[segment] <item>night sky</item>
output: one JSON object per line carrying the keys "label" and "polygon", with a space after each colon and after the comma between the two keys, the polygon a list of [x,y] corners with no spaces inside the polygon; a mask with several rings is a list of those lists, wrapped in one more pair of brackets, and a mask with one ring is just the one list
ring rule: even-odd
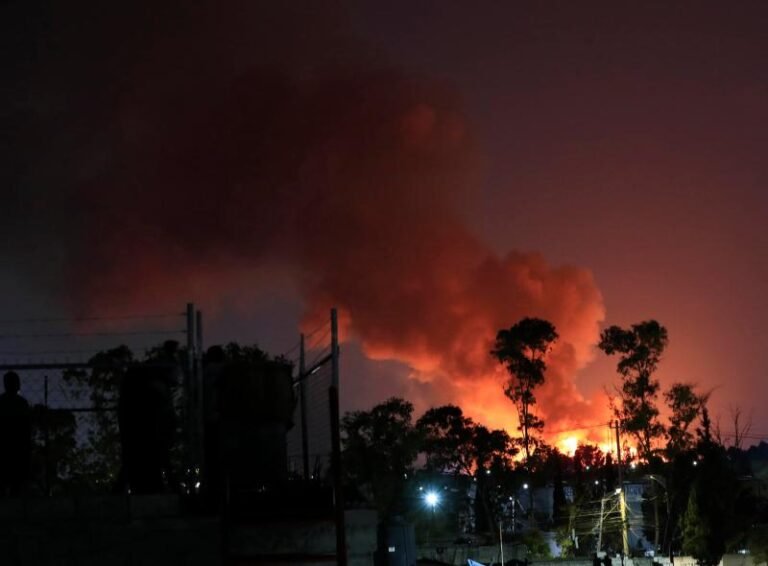
{"label": "night sky", "polygon": [[671,342],[658,374],[664,387],[683,380],[712,391],[711,406],[725,434],[731,433],[730,410],[753,412],[752,440],[768,435],[766,329],[768,133],[768,5],[762,2],[514,2],[460,3],[434,2],[276,3],[164,3],[51,5],[36,2],[11,2],[1,8],[3,55],[2,111],[1,318],[169,311],[193,299],[206,312],[206,341],[256,342],[276,353],[292,347],[300,328],[314,328],[332,304],[340,307],[343,333],[342,399],[345,409],[366,407],[391,395],[408,396],[420,408],[452,401],[488,424],[514,426],[513,407],[502,395],[499,370],[487,354],[496,331],[527,315],[549,318],[561,333],[539,407],[552,432],[607,421],[604,390],[618,383],[613,364],[594,348],[601,327],[655,318],[668,328]]}

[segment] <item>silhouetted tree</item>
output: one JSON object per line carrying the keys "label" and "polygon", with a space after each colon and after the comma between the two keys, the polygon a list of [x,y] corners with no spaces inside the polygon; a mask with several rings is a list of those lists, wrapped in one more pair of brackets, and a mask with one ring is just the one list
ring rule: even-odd
{"label": "silhouetted tree", "polygon": [[[622,378],[622,385],[618,390],[622,406],[615,408],[616,416],[621,424],[621,428],[636,438],[639,456],[647,461],[652,471],[657,471],[659,461],[655,458],[654,443],[664,432],[664,427],[658,420],[659,411],[655,403],[660,385],[653,375],[657,368],[662,354],[668,343],[667,330],[654,319],[632,325],[628,330],[614,325],[602,331],[599,346],[607,355],[619,354],[617,369]],[[658,548],[660,541],[660,515],[656,484],[652,481],[649,487],[650,498],[653,502],[655,531],[654,547]]]}
{"label": "silhouetted tree", "polygon": [[599,347],[608,355],[619,354],[617,369],[622,378],[622,384],[619,390],[621,406],[616,408],[617,416],[621,422],[622,429],[636,437],[639,455],[646,460],[653,456],[653,441],[663,434],[665,428],[658,420],[659,411],[656,405],[656,399],[659,388],[659,381],[653,378],[662,354],[668,343],[667,330],[653,319],[632,325],[628,330],[613,325],[602,332]]}
{"label": "silhouetted tree", "polygon": [[692,450],[695,443],[693,434],[690,430],[691,425],[700,415],[702,407],[706,402],[710,394],[701,395],[696,393],[694,385],[687,383],[675,383],[664,394],[665,399],[671,411],[670,419],[670,425],[667,430],[667,456],[670,460],[679,454]]}
{"label": "silhouetted tree", "polygon": [[548,321],[535,318],[524,318],[510,328],[498,331],[492,354],[505,365],[510,375],[505,385],[504,392],[514,403],[518,412],[519,428],[522,434],[522,444],[527,461],[531,455],[531,449],[535,442],[535,436],[543,430],[544,422],[531,411],[536,402],[534,390],[544,383],[546,366],[545,357],[558,337],[555,327]]}
{"label": "silhouetted tree", "polygon": [[79,445],[80,457],[77,465],[73,470],[73,480],[91,490],[99,490],[110,486],[118,480],[121,462],[120,451],[120,440],[116,409],[118,403],[120,386],[127,366],[134,362],[134,355],[127,346],[122,345],[115,348],[98,353],[89,360],[92,369],[66,370],[63,375],[64,382],[69,384],[75,397],[79,399],[87,399],[93,409],[84,420],[84,428],[87,432],[86,440]]}
{"label": "silhouetted tree", "polygon": [[381,515],[383,521],[390,519],[397,511],[406,478],[410,474],[419,449],[419,441],[418,434],[412,422],[413,407],[411,403],[399,398],[391,398],[367,411],[356,411],[345,414],[342,421],[344,470],[352,484],[360,490],[362,496],[374,503]]}
{"label": "silhouetted tree", "polygon": [[690,491],[687,508],[682,520],[682,546],[683,552],[692,556],[703,566],[713,566],[719,563],[726,549],[726,541],[734,535],[737,529],[735,521],[734,507],[737,479],[732,473],[723,447],[714,443],[702,442],[699,448],[701,459],[698,464],[694,481]]}
{"label": "silhouetted tree", "polygon": [[[495,485],[499,485],[501,476],[506,475],[511,469],[511,458],[516,452],[507,433],[502,430],[490,430],[463,415],[462,409],[452,404],[427,410],[417,422],[416,426],[421,439],[421,449],[425,456],[427,470],[444,473],[463,474],[474,477],[477,486],[479,507],[477,515],[478,519],[478,529],[496,526],[497,503],[491,496],[490,481]],[[497,537],[495,527],[492,531]]]}
{"label": "silhouetted tree", "polygon": [[666,553],[670,552],[673,546],[681,544],[680,526],[689,500],[689,493],[693,480],[695,468],[692,463],[696,461],[695,448],[696,444],[692,424],[699,418],[710,394],[700,394],[695,391],[695,386],[687,383],[675,383],[663,395],[671,411],[669,419],[670,424],[667,429],[665,498],[667,502],[663,543],[663,547]]}
{"label": "silhouetted tree", "polygon": [[426,458],[426,469],[453,474],[463,474],[472,475],[475,468],[476,457],[474,444],[475,430],[475,424],[472,420],[464,415],[462,409],[454,405],[447,405],[427,410],[416,422],[416,427],[421,437],[421,450]]}
{"label": "silhouetted tree", "polygon": [[[536,402],[534,390],[544,383],[546,366],[545,357],[558,337],[554,325],[548,321],[536,318],[524,318],[508,329],[502,329],[497,334],[494,348],[491,353],[506,366],[509,376],[504,388],[505,395],[513,401],[518,412],[519,429],[522,434],[522,443],[529,475],[531,474],[531,449],[535,444],[537,434],[543,430],[544,422],[531,411]],[[529,490],[529,513],[533,519],[533,491]]]}
{"label": "silhouetted tree", "polygon": [[75,414],[70,411],[58,409],[50,409],[41,404],[33,405],[31,412],[33,482],[38,486],[41,493],[47,492],[53,494],[61,491],[65,485],[79,479],[77,474],[83,467],[81,462],[82,453],[77,444],[75,433],[77,426]]}

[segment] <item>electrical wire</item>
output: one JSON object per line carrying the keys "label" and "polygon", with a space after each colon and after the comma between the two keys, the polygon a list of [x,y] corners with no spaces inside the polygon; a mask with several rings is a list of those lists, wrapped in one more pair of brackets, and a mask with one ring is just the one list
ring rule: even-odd
{"label": "electrical wire", "polygon": [[10,340],[28,338],[62,338],[85,337],[127,336],[154,335],[171,335],[186,334],[186,329],[177,330],[169,329],[157,329],[159,330],[145,331],[105,332],[90,332],[76,333],[78,332],[64,333],[36,334],[14,334],[0,335],[0,340]]}
{"label": "electrical wire", "polygon": [[0,320],[0,325],[29,324],[44,324],[53,323],[76,322],[104,321],[127,320],[155,319],[172,318],[186,316],[186,313],[167,313],[165,314],[141,314],[131,315],[109,316],[76,317],[68,318],[38,318],[16,319],[6,319]]}

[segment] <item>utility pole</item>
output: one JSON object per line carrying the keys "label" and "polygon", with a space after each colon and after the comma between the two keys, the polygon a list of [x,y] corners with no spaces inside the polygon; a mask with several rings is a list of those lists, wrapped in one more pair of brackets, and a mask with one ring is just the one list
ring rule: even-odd
{"label": "utility pole", "polygon": [[624,556],[628,556],[629,552],[628,533],[627,529],[626,506],[625,493],[623,481],[623,469],[621,453],[620,434],[620,421],[618,418],[615,422],[617,454],[617,460],[619,484],[619,500],[622,528],[622,540]]}
{"label": "utility pole", "polygon": [[501,564],[503,565],[505,564],[504,557],[503,536],[502,523],[503,522],[499,521],[499,532],[500,552]]}
{"label": "utility pole", "polygon": [[185,418],[189,448],[188,458],[193,469],[201,466],[201,444],[199,436],[199,429],[198,398],[200,390],[198,382],[198,369],[196,361],[197,355],[197,336],[196,325],[197,319],[195,305],[191,302],[186,305],[185,317],[186,321],[186,368],[184,380],[185,409],[186,413]]}
{"label": "utility pole", "polygon": [[[197,447],[198,465],[204,470],[207,459],[205,451],[205,434],[204,417],[206,393],[204,385],[203,368],[203,354],[204,350],[203,339],[203,316],[201,310],[196,310],[195,315],[195,355],[194,359],[195,373],[195,396],[194,400],[195,404],[195,427],[197,439]],[[205,477],[205,471],[200,477]]]}
{"label": "utility pole", "polygon": [[599,527],[597,545],[597,552],[601,552],[602,542],[603,525],[604,515],[605,501],[605,497],[601,497],[601,504],[599,520]]}
{"label": "utility pole", "polygon": [[334,489],[335,516],[336,528],[336,557],[338,566],[347,566],[347,557],[343,490],[343,478],[341,465],[339,391],[339,355],[337,311],[334,307],[331,311],[331,348],[332,380],[329,389],[329,400],[331,420],[332,454],[332,470]]}

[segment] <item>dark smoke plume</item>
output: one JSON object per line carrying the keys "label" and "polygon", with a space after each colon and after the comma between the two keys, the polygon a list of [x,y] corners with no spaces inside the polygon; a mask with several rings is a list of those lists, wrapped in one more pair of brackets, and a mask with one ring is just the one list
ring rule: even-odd
{"label": "dark smoke plume", "polygon": [[126,16],[96,9],[75,26],[75,14],[51,14],[17,37],[16,51],[24,49],[30,34],[38,40],[38,53],[18,69],[11,103],[19,137],[12,184],[6,185],[4,229],[17,258],[36,258],[25,267],[33,281],[66,297],[73,313],[166,304],[182,296],[213,305],[255,269],[290,269],[305,299],[308,325],[333,305],[340,307],[345,339],[358,339],[369,358],[401,360],[412,368],[412,379],[436,384],[444,398],[462,404],[468,412],[495,425],[513,425],[515,418],[499,387],[503,375],[488,354],[495,332],[527,315],[548,318],[562,337],[551,357],[548,382],[539,397],[541,411],[550,424],[578,420],[591,409],[573,384],[574,373],[588,362],[604,312],[600,294],[588,270],[571,267],[551,267],[539,254],[512,252],[500,258],[473,234],[462,212],[478,185],[480,154],[471,137],[458,100],[448,88],[392,70],[340,32],[336,22],[315,22],[317,11],[263,13],[245,5],[222,14],[203,9],[156,12],[135,7]]}

